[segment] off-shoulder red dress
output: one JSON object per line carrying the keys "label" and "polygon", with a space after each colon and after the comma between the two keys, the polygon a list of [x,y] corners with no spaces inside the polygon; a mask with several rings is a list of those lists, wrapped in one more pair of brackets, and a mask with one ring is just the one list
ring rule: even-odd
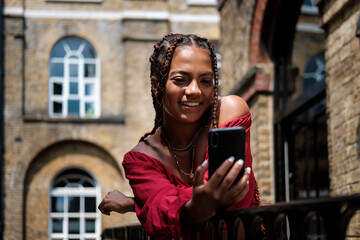
{"label": "off-shoulder red dress", "polygon": [[[193,188],[181,179],[176,176],[159,160],[140,152],[131,151],[126,153],[122,164],[125,170],[126,177],[129,181],[135,197],[135,208],[137,216],[148,235],[156,239],[194,239],[195,232],[193,227],[182,223],[180,219],[180,213],[184,204],[192,198]],[[228,127],[243,126],[246,130],[246,158],[245,163],[246,167],[252,167],[252,156],[250,150],[250,136],[251,114],[249,113],[239,118],[237,118],[221,126],[221,128]],[[252,170],[249,182],[249,191],[244,199],[231,206],[231,208],[240,208],[258,205],[254,196],[255,180]]]}

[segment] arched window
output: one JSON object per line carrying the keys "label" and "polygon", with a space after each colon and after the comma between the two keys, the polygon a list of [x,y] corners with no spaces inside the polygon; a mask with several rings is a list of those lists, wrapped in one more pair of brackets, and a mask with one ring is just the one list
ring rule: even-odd
{"label": "arched window", "polygon": [[86,41],[80,38],[74,37],[68,37],[58,42],[53,48],[50,55],[49,66],[49,116],[54,117],[69,117],[92,118],[100,117],[100,61],[97,56],[95,49]]}
{"label": "arched window", "polygon": [[69,239],[88,240],[100,240],[100,214],[97,210],[100,198],[100,189],[94,179],[89,174],[82,170],[78,169],[68,169],[59,174],[53,181],[50,192],[50,202],[49,231],[49,240],[65,240]]}
{"label": "arched window", "polygon": [[324,52],[322,52],[312,57],[307,61],[305,69],[303,75],[303,88],[304,90],[308,90],[312,88],[316,83],[324,82],[326,77],[326,64],[325,59]]}

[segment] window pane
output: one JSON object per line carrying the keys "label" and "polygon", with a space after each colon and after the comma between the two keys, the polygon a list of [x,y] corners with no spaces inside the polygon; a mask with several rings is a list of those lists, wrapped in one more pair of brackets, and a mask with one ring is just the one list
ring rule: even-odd
{"label": "window pane", "polygon": [[79,212],[80,210],[80,198],[78,197],[73,197],[69,196],[68,199],[68,207],[69,207],[68,211],[71,212]]}
{"label": "window pane", "polygon": [[71,37],[72,38],[68,38],[67,37],[66,42],[72,51],[73,50],[78,50],[79,46],[80,48],[81,43],[82,43],[85,41],[79,38]]}
{"label": "window pane", "polygon": [[61,58],[65,56],[66,53],[62,43],[62,41],[58,43],[57,43],[53,49],[52,49],[50,57],[52,58],[57,57]]}
{"label": "window pane", "polygon": [[309,59],[309,61],[307,62],[303,76],[303,89],[306,91],[310,89],[316,84],[319,82],[321,82],[325,81],[326,75],[326,65],[325,60],[324,53],[321,53]]}
{"label": "window pane", "polygon": [[52,197],[52,201],[51,210],[53,212],[64,212],[64,197]]}
{"label": "window pane", "polygon": [[314,6],[313,1],[314,0],[304,0],[303,5],[308,6]]}
{"label": "window pane", "polygon": [[63,224],[63,219],[61,218],[56,218],[52,219],[52,232],[55,233],[62,233],[63,231],[62,222]]}
{"label": "window pane", "polygon": [[85,212],[96,212],[96,198],[94,197],[86,197],[85,200]]}
{"label": "window pane", "polygon": [[85,59],[86,58],[96,58],[96,53],[92,46],[91,46],[88,44],[87,43],[82,53]]}
{"label": "window pane", "polygon": [[55,77],[63,77],[64,75],[64,64],[62,63],[51,63],[50,66],[50,76]]}
{"label": "window pane", "polygon": [[68,76],[73,77],[77,77],[78,75],[78,64],[70,64],[69,67],[69,73],[70,75]]}
{"label": "window pane", "polygon": [[69,234],[75,234],[80,233],[80,223],[79,218],[69,218]]}
{"label": "window pane", "polygon": [[85,103],[85,111],[87,116],[93,116],[95,111],[94,110],[94,103],[90,102],[91,103]]}
{"label": "window pane", "polygon": [[73,94],[77,95],[78,93],[78,82],[70,82],[69,85],[69,93],[72,94]]}
{"label": "window pane", "polygon": [[62,95],[62,84],[60,83],[53,83],[53,94],[56,95]]}
{"label": "window pane", "polygon": [[96,69],[96,65],[94,64],[85,64],[84,75],[86,77],[95,77]]}
{"label": "window pane", "polygon": [[62,111],[62,103],[60,102],[53,102],[53,113],[60,113],[61,115]]}
{"label": "window pane", "polygon": [[94,93],[94,84],[85,84],[85,95],[88,96],[92,96]]}
{"label": "window pane", "polygon": [[91,179],[84,181],[83,186],[84,187],[95,187],[95,185],[93,181],[91,180],[93,179]]}
{"label": "window pane", "polygon": [[80,111],[80,105],[79,100],[68,100],[68,115],[74,115],[78,116]]}
{"label": "window pane", "polygon": [[95,233],[95,219],[86,219],[85,222],[85,229],[86,233]]}

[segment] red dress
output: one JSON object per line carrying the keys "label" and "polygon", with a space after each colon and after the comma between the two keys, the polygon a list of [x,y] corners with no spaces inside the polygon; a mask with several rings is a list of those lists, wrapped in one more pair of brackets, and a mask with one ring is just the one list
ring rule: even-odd
{"label": "red dress", "polygon": [[[131,151],[126,153],[122,164],[125,170],[126,177],[131,185],[135,198],[135,209],[138,218],[148,235],[156,239],[193,239],[195,232],[193,226],[189,226],[180,222],[180,213],[184,204],[192,198],[193,188],[181,179],[174,175],[162,162],[143,153]],[[246,130],[246,158],[245,162],[247,168],[252,166],[252,158],[250,150],[250,136],[251,114],[249,113],[239,118],[237,118],[221,126],[221,128],[228,127],[243,126]],[[257,205],[254,195],[255,179],[252,170],[249,182],[249,191],[244,199],[231,206],[231,208],[237,208],[253,206]]]}

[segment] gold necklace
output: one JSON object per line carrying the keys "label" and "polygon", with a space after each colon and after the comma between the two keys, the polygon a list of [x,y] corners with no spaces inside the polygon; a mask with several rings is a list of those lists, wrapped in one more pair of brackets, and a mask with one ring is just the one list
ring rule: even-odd
{"label": "gold necklace", "polygon": [[[164,130],[164,128],[162,128],[162,130],[161,134],[168,148],[171,155],[174,159],[176,163],[178,168],[181,172],[182,173],[187,176],[191,179],[193,179],[194,175],[193,170],[193,161],[195,153],[195,145],[197,141],[197,139],[201,131],[201,127],[194,135],[194,136],[190,142],[186,147],[182,148],[176,148],[171,145]],[[185,156],[189,154],[190,150],[192,150],[191,163],[191,168],[190,173],[188,173],[182,170],[177,159],[177,156]],[[186,153],[183,155],[180,154],[179,153],[184,152]],[[178,154],[176,154],[177,151],[178,153]]]}

